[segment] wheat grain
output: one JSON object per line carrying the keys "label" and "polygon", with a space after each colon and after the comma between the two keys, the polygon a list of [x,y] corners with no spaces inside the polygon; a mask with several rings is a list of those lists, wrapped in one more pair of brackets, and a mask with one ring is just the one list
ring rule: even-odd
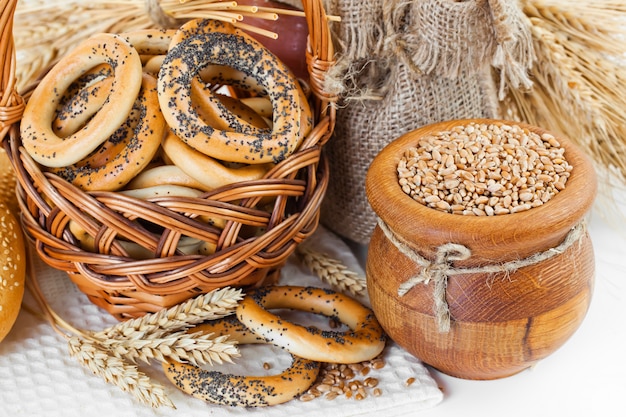
{"label": "wheat grain", "polygon": [[469,123],[423,137],[414,145],[406,149],[398,162],[397,170],[399,184],[405,193],[421,204],[447,213],[477,216],[490,216],[520,212],[542,205],[563,189],[572,169],[564,156],[565,151],[554,136],[547,134],[540,135],[522,128],[515,124],[504,124]]}
{"label": "wheat grain", "polygon": [[352,364],[342,364],[326,363],[321,366],[319,375],[313,385],[304,393],[299,398],[300,401],[310,401],[316,398],[334,399],[341,394],[347,399],[362,400],[368,396],[370,389],[374,389],[372,393],[376,396],[382,395],[382,390],[378,388],[379,382],[378,378],[368,376],[364,380],[358,377],[365,377],[372,369],[379,370],[383,368],[386,364],[382,357],[377,357],[370,360]]}
{"label": "wheat grain", "polygon": [[366,279],[358,274],[348,269],[342,262],[327,255],[309,248],[302,247],[298,247],[297,251],[301,258],[304,264],[324,282],[338,289],[340,292],[347,291],[357,296],[361,296],[366,295]]}

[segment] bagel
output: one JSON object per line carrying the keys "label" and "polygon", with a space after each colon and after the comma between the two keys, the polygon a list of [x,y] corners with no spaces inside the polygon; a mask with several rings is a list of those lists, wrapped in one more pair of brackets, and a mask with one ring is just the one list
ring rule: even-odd
{"label": "bagel", "polygon": [[[235,91],[241,90],[247,93],[251,97],[246,96],[239,98],[240,102],[254,111],[265,119],[272,117],[273,111],[273,106],[264,87],[258,81],[242,72],[228,66],[209,64],[202,68],[199,72],[199,77],[192,79],[192,89],[197,78],[212,86],[228,86]],[[313,125],[313,117],[306,94],[302,88],[298,88],[299,102],[301,106],[300,133],[302,138],[309,133]],[[269,120],[268,126],[272,126],[272,121]]]}
{"label": "bagel", "polygon": [[128,43],[132,45],[139,54],[143,67],[144,72],[152,75],[157,76],[162,61],[168,49],[175,30],[167,29],[146,29],[126,32],[120,34]]}
{"label": "bagel", "polygon": [[[292,286],[270,286],[258,289],[246,295],[236,309],[236,316],[248,329],[268,342],[280,347],[293,354],[306,359],[329,363],[348,364],[371,360],[381,353],[385,345],[385,338],[383,330],[372,311],[352,298],[334,291],[317,288]],[[322,330],[312,327],[304,327],[282,319],[268,310],[281,308],[299,310],[323,315],[337,319],[349,327],[346,332]]]}
{"label": "bagel", "polygon": [[[166,377],[179,389],[195,397],[215,404],[244,407],[258,407],[269,406],[284,403],[304,393],[315,381],[320,369],[319,363],[294,356],[291,366],[278,375],[262,376],[243,376],[223,373],[212,370],[206,370],[190,364],[171,361],[163,362],[163,367]],[[227,335],[241,344],[247,344],[266,343],[263,339],[252,333],[232,316],[209,322],[192,329],[206,334]]]}
{"label": "bagel", "polygon": [[251,97],[241,98],[240,101],[245,105],[250,108],[262,117],[264,118],[271,117],[272,113],[272,108],[271,103],[266,97],[256,97]]}
{"label": "bagel", "polygon": [[198,113],[202,120],[214,128],[223,130],[236,131],[248,134],[262,134],[269,131],[268,125],[263,117],[239,100],[233,97],[227,95],[212,93],[210,85],[206,85],[196,76],[192,81],[191,94],[192,96],[191,101],[195,104],[194,108]]}
{"label": "bagel", "polygon": [[246,165],[239,167],[229,167],[219,161],[193,149],[177,137],[174,133],[171,132],[163,139],[161,147],[168,159],[185,173],[211,190],[227,185],[241,182],[261,179],[267,173],[273,164],[253,165]]}
{"label": "bagel", "polygon": [[50,168],[49,170],[84,190],[114,191],[123,187],[148,165],[159,150],[161,141],[166,129],[166,125],[161,113],[156,92],[156,80],[152,75],[144,74],[140,91],[133,107],[126,120],[118,130],[112,135],[92,154],[74,164],[61,168]]}
{"label": "bagel", "polygon": [[160,69],[163,61],[166,55],[156,55],[148,58],[143,65],[143,71],[157,76]]}
{"label": "bagel", "polygon": [[206,186],[202,183],[192,178],[177,166],[172,164],[166,165],[159,165],[145,169],[126,185],[126,190],[133,190],[164,185],[174,185],[186,187],[209,192],[212,188]]}
{"label": "bagel", "polygon": [[26,252],[24,238],[18,221],[4,201],[0,201],[0,324],[0,341],[4,340],[13,327],[21,309],[21,304],[24,294],[26,267]]}
{"label": "bagel", "polygon": [[[120,190],[119,193],[130,197],[147,200],[171,197],[178,197],[201,198],[203,192],[197,189],[181,185],[169,184],[165,184],[148,186],[141,188]],[[198,217],[201,220],[207,224],[220,229],[224,228],[226,224],[226,219],[219,217],[212,217],[203,215]],[[202,252],[208,252],[205,247]]]}
{"label": "bagel", "polygon": [[[20,126],[23,145],[27,152],[36,162],[49,167],[64,167],[78,162],[96,149],[122,125],[131,111],[142,84],[142,67],[139,55],[129,43],[119,36],[103,33],[88,38],[67,54],[45,75],[34,90],[25,107]],[[56,109],[63,92],[81,75],[100,64],[107,64],[114,69],[112,86],[107,100],[86,126],[75,133],[64,138],[59,137],[52,129],[52,122],[56,115]]]}
{"label": "bagel", "polygon": [[[164,116],[172,131],[184,142],[198,151],[214,158],[225,161],[252,164],[261,164],[280,161],[295,151],[303,138],[301,117],[303,106],[301,99],[304,95],[296,79],[287,67],[257,41],[227,23],[195,19],[181,26],[174,37],[161,67],[158,79],[159,99]],[[266,92],[272,104],[272,129],[254,134],[216,129],[202,121],[192,104],[191,81],[208,64],[226,65],[244,73],[259,83]]]}
{"label": "bagel", "polygon": [[[251,97],[244,96],[237,99],[240,103],[253,111],[264,119],[267,126],[272,128],[273,105],[264,87],[256,80],[241,71],[222,65],[208,64],[199,71],[199,76],[192,79],[192,96],[191,100],[200,99],[200,104],[207,108],[217,107],[218,111],[213,112],[213,120],[222,118],[229,119],[233,116],[218,107],[210,91],[208,97],[200,97],[198,93],[200,89],[198,85],[200,81],[207,84],[206,88],[210,89],[216,86],[227,86],[234,91],[242,90]],[[302,88],[298,88],[299,102],[301,106],[300,131],[299,141],[309,133],[313,126],[313,117],[306,94]],[[211,127],[218,129],[223,129],[213,123]],[[236,124],[233,130],[238,130]],[[197,110],[201,112],[202,108]],[[200,113],[201,116],[206,113]]]}
{"label": "bagel", "polygon": [[100,109],[110,92],[112,84],[113,69],[107,64],[101,64],[92,68],[73,82],[63,94],[57,105],[54,119],[52,125],[53,130],[59,137],[64,137],[76,132]]}
{"label": "bagel", "polygon": [[202,191],[192,188],[179,185],[163,184],[159,185],[149,186],[144,188],[132,189],[127,189],[119,191],[119,193],[125,195],[140,199],[148,200],[152,198],[173,196],[184,197],[191,197],[196,198],[202,195]]}
{"label": "bagel", "polygon": [[108,98],[112,87],[113,81],[111,77],[107,77],[78,89],[74,95],[64,101],[63,105],[58,108],[56,115],[52,123],[52,128],[55,134],[62,138],[64,138],[76,132],[84,126],[102,107]]}
{"label": "bagel", "polygon": [[172,37],[176,31],[169,29],[145,29],[128,32],[124,32],[119,35],[135,49],[140,56],[148,56],[152,57],[166,54],[172,39]]}

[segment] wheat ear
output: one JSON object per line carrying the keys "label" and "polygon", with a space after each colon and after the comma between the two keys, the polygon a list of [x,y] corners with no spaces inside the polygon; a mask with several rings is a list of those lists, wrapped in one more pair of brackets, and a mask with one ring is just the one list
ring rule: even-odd
{"label": "wheat ear", "polygon": [[134,365],[130,365],[118,358],[110,355],[108,351],[101,348],[97,343],[74,336],[68,339],[68,343],[70,355],[94,374],[101,377],[108,383],[115,385],[124,391],[130,393],[142,403],[155,408],[163,405],[174,408],[173,402],[168,398],[162,385],[151,380]]}
{"label": "wheat ear", "polygon": [[50,323],[55,331],[67,340],[71,356],[94,373],[110,383],[131,394],[140,402],[155,407],[163,405],[173,406],[162,385],[153,381],[145,374],[141,372],[135,364],[139,360],[148,363],[152,360],[163,361],[170,360],[201,364],[232,362],[232,358],[240,355],[235,341],[227,340],[227,336],[216,337],[212,334],[190,333],[189,328],[198,323],[232,314],[238,302],[243,296],[241,290],[229,288],[218,289],[157,313],[151,313],[139,318],[117,324],[101,331],[87,331],[76,328],[56,313],[48,303],[33,273],[34,254],[30,253],[29,260],[29,271],[26,282],[28,288],[39,305],[43,315]]}
{"label": "wheat ear", "polygon": [[534,83],[532,91],[528,93],[512,89],[503,109],[503,114],[514,115],[522,121],[541,126],[567,136],[579,145],[594,161],[602,174],[615,176],[622,182],[626,181],[626,114],[620,110],[623,106],[623,99],[626,95],[626,75],[624,39],[626,35],[626,3],[606,0],[573,2],[561,0],[523,0],[522,5],[531,27],[537,60],[531,71]]}
{"label": "wheat ear", "polygon": [[340,261],[331,257],[325,253],[319,252],[309,248],[298,246],[297,252],[302,260],[304,265],[317,275],[319,279],[342,292],[347,291],[356,296],[362,296],[366,295],[366,281],[364,277],[350,270]]}
{"label": "wheat ear", "polygon": [[139,318],[130,319],[119,323],[107,329],[94,333],[94,337],[101,339],[141,339],[149,335],[153,337],[159,337],[169,332],[189,328],[204,321],[224,317],[232,313],[243,296],[241,290],[227,287],[198,296],[180,304],[154,313],[147,314]]}
{"label": "wheat ear", "polygon": [[226,362],[232,363],[232,357],[239,357],[239,352],[235,342],[228,340],[228,336],[220,336],[216,337],[212,334],[204,334],[200,332],[191,333],[185,332],[176,332],[156,338],[151,337],[136,339],[97,339],[100,345],[116,357],[130,361],[134,363],[142,361],[148,364],[153,360],[164,362],[169,359],[179,362],[187,362],[197,366],[206,364],[211,365],[215,363],[222,364]]}

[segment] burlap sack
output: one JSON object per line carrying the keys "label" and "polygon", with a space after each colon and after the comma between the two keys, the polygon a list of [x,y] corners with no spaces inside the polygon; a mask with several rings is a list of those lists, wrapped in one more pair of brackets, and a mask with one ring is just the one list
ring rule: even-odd
{"label": "burlap sack", "polygon": [[328,90],[333,89],[342,97],[334,135],[326,146],[331,165],[331,180],[321,213],[323,224],[339,235],[361,244],[367,244],[377,221],[365,195],[364,181],[369,164],[385,145],[404,133],[424,125],[445,120],[478,117],[499,118],[498,99],[508,86],[530,88],[530,82],[526,73],[532,64],[533,54],[528,26],[516,0],[479,0],[463,1],[441,0],[327,0],[327,13],[341,16],[342,22],[333,26],[338,44],[337,64],[327,80]]}

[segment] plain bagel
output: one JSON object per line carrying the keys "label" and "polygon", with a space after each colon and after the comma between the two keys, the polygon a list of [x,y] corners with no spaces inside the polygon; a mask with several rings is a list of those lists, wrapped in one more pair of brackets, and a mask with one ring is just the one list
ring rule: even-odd
{"label": "plain bagel", "polygon": [[215,189],[227,185],[247,181],[260,180],[270,169],[272,164],[258,164],[250,165],[246,164],[238,167],[229,167],[217,160],[200,152],[189,146],[171,132],[162,141],[162,150],[168,158],[185,173],[195,180],[203,184],[205,189]]}

